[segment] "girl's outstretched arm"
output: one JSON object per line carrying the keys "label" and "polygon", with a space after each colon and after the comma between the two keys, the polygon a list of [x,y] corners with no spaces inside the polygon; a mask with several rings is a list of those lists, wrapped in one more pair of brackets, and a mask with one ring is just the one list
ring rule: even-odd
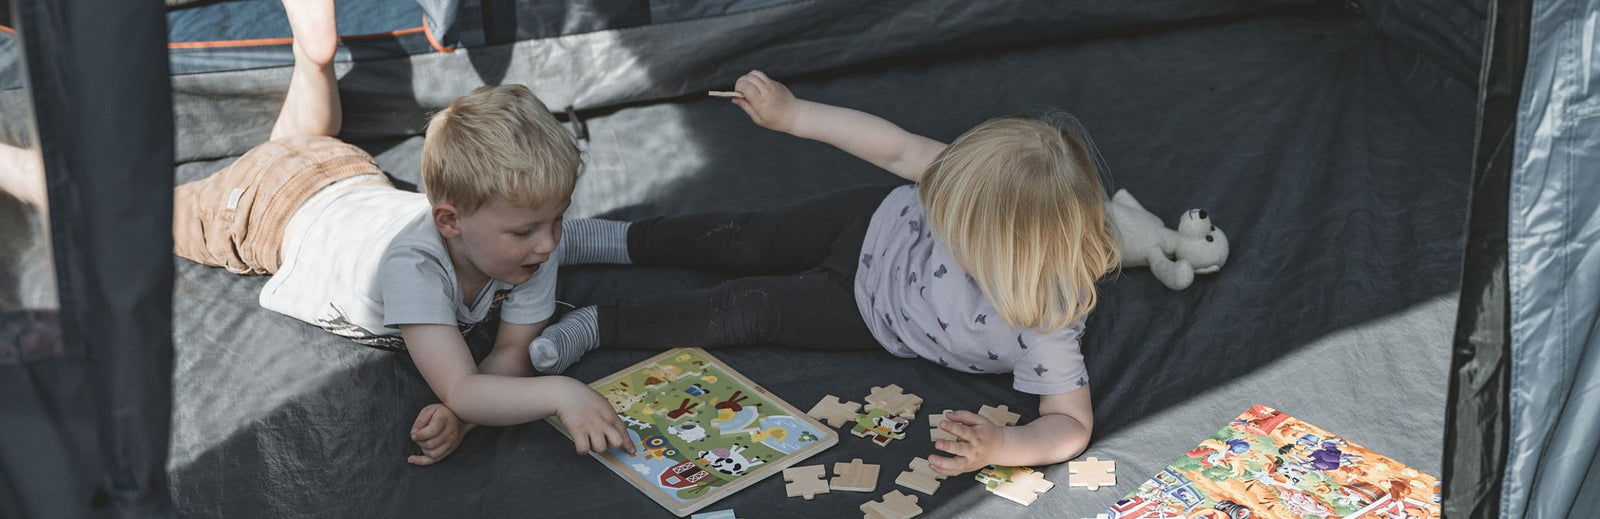
{"label": "girl's outstretched arm", "polygon": [[1020,466],[1035,466],[1059,463],[1076,457],[1087,447],[1093,423],[1089,387],[1085,386],[1066,394],[1041,396],[1039,418],[1023,426],[1002,427],[975,413],[964,411],[951,412],[940,428],[958,437],[960,441],[938,440],[935,447],[954,456],[929,455],[929,464],[935,471],[948,475],[956,475],[979,469],[987,465]]}
{"label": "girl's outstretched arm", "polygon": [[927,168],[944,148],[945,144],[907,131],[884,119],[861,111],[798,99],[782,83],[772,80],[760,71],[753,71],[737,80],[735,90],[745,97],[732,99],[760,126],[800,137],[824,142],[908,180],[919,181]]}

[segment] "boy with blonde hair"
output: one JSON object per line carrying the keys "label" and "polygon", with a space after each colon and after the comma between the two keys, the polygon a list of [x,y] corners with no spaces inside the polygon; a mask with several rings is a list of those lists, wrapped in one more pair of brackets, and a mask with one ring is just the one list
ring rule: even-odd
{"label": "boy with blonde hair", "polygon": [[[334,138],[341,126],[338,92],[332,63],[338,44],[332,0],[284,0],[294,38],[295,66],[285,103],[268,141],[210,177],[175,189],[174,236],[177,255],[242,274],[273,274],[259,297],[263,307],[314,324],[366,345],[408,353],[441,402],[427,407],[418,416],[410,434],[424,452],[407,461],[427,466],[452,453],[470,424],[511,425],[559,415],[580,453],[633,446],[609,402],[580,381],[563,376],[534,376],[527,345],[541,333],[553,312],[556,269],[562,258],[562,221],[578,176],[580,158],[575,142],[534,94],[521,85],[479,87],[434,116],[427,127],[421,166],[426,195],[394,189],[368,153]],[[476,365],[462,333],[498,313],[501,321],[492,353]]]}

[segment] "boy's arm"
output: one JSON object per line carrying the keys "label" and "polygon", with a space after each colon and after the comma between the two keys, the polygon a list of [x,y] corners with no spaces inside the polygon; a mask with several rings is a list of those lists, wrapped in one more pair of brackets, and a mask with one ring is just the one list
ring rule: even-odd
{"label": "boy's arm", "polygon": [[929,455],[929,464],[935,471],[948,475],[955,475],[979,469],[987,465],[1022,466],[1048,465],[1072,459],[1086,448],[1092,431],[1093,419],[1089,387],[1085,386],[1065,394],[1040,396],[1040,418],[1022,426],[1002,427],[975,413],[964,411],[953,412],[940,428],[957,436],[962,441],[938,440],[935,448],[956,455],[952,457]]}
{"label": "boy's arm", "polygon": [[599,452],[614,447],[621,447],[631,452],[633,448],[625,429],[608,402],[596,392],[577,380],[561,376],[515,377],[483,373],[474,364],[464,340],[454,326],[417,324],[399,326],[413,360],[429,385],[445,406],[466,422],[488,425],[513,425],[557,415],[572,435],[579,452]]}
{"label": "boy's arm", "polygon": [[782,83],[772,80],[760,71],[753,71],[738,80],[734,89],[745,97],[733,99],[759,126],[827,143],[903,178],[918,183],[925,171],[946,145],[932,139],[911,133],[884,119],[861,111],[798,99]]}
{"label": "boy's arm", "polygon": [[547,320],[532,324],[517,324],[501,321],[493,350],[479,365],[480,372],[508,376],[530,377],[536,375],[531,363],[528,346],[542,331],[550,321]]}
{"label": "boy's arm", "polygon": [[[476,424],[464,421],[443,404],[431,404],[420,411],[410,431],[410,437],[422,450],[422,454],[408,456],[408,462],[417,465],[430,465],[443,459],[454,451],[466,433],[475,428]],[[526,346],[547,326],[547,320],[532,324],[517,324],[502,322],[498,332],[494,349],[478,366],[478,372],[495,375],[525,377],[535,376]]]}

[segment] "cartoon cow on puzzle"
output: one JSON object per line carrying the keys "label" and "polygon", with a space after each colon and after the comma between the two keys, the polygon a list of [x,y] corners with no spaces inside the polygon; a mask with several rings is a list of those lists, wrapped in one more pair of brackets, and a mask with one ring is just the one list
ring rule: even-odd
{"label": "cartoon cow on puzzle", "polygon": [[727,449],[714,449],[710,451],[700,451],[699,458],[708,467],[721,473],[732,476],[737,476],[742,474],[753,467],[765,463],[757,457],[747,458],[740,453],[746,448],[736,443]]}

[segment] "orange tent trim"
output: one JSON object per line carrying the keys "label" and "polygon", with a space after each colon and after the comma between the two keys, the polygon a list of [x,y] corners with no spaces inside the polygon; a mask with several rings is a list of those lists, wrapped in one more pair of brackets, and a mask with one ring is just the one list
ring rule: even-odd
{"label": "orange tent trim", "polygon": [[[192,42],[174,42],[168,44],[169,49],[220,48],[292,44],[293,38],[266,38],[264,39],[226,40],[218,41]],[[420,27],[416,27],[383,33],[345,36],[340,37],[340,41],[347,41],[406,35],[422,32],[426,34],[426,25]],[[434,42],[435,49],[439,48],[438,44]]]}

